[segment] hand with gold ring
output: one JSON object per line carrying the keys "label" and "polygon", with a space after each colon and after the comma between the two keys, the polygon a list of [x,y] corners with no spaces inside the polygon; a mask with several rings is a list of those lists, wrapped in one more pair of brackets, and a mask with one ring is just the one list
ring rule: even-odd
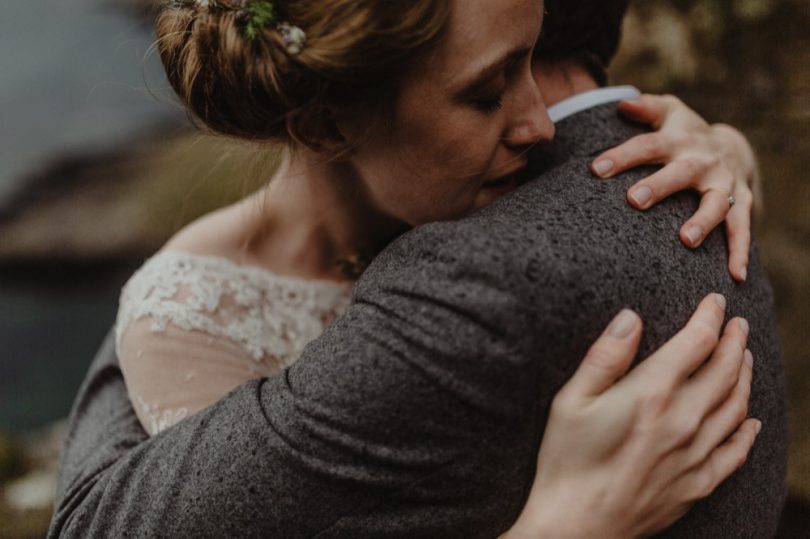
{"label": "hand with gold ring", "polygon": [[593,161],[592,170],[600,178],[609,178],[641,165],[662,164],[663,168],[632,186],[628,192],[628,202],[637,209],[646,210],[667,197],[682,190],[691,189],[702,194],[699,209],[680,229],[680,238],[687,247],[697,248],[714,228],[725,221],[729,250],[729,271],[736,281],[746,280],[751,234],[752,209],[756,198],[759,199],[759,177],[754,153],[744,136],[729,126],[720,124],[710,125],[678,99],[672,96],[643,95],[639,100],[619,103],[619,111],[629,119],[652,126],[656,131],[638,136],[602,154]]}

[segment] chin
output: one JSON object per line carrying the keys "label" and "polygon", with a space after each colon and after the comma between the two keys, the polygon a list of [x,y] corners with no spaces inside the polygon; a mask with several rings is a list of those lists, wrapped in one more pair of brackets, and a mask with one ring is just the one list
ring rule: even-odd
{"label": "chin", "polygon": [[478,210],[483,208],[500,198],[514,191],[518,187],[514,186],[510,186],[507,188],[500,189],[488,188],[482,189],[475,198],[473,210]]}

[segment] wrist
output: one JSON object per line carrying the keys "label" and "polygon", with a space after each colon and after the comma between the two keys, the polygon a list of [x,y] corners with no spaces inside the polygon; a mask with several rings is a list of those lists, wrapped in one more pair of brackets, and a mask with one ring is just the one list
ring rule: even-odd
{"label": "wrist", "polygon": [[558,517],[554,512],[546,510],[541,512],[536,509],[539,507],[548,508],[545,504],[529,503],[509,530],[499,537],[502,539],[541,539],[550,538],[557,539],[565,537],[567,538],[570,531]]}

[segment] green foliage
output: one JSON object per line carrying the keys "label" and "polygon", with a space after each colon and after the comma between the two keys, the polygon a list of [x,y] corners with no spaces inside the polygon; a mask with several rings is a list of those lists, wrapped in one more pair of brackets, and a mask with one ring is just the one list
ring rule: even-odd
{"label": "green foliage", "polygon": [[268,1],[257,1],[250,4],[247,8],[249,15],[249,19],[246,26],[245,33],[248,39],[252,41],[258,38],[262,30],[271,24],[275,22],[275,11],[272,2]]}

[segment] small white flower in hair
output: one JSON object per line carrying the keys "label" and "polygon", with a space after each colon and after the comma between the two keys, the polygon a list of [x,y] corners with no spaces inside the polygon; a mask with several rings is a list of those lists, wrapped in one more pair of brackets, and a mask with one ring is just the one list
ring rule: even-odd
{"label": "small white flower in hair", "polygon": [[199,8],[205,9],[207,10],[211,5],[211,0],[196,0],[196,3]]}
{"label": "small white flower in hair", "polygon": [[287,53],[291,55],[297,55],[302,51],[306,41],[306,33],[300,28],[285,22],[278,24],[277,29],[281,34]]}

